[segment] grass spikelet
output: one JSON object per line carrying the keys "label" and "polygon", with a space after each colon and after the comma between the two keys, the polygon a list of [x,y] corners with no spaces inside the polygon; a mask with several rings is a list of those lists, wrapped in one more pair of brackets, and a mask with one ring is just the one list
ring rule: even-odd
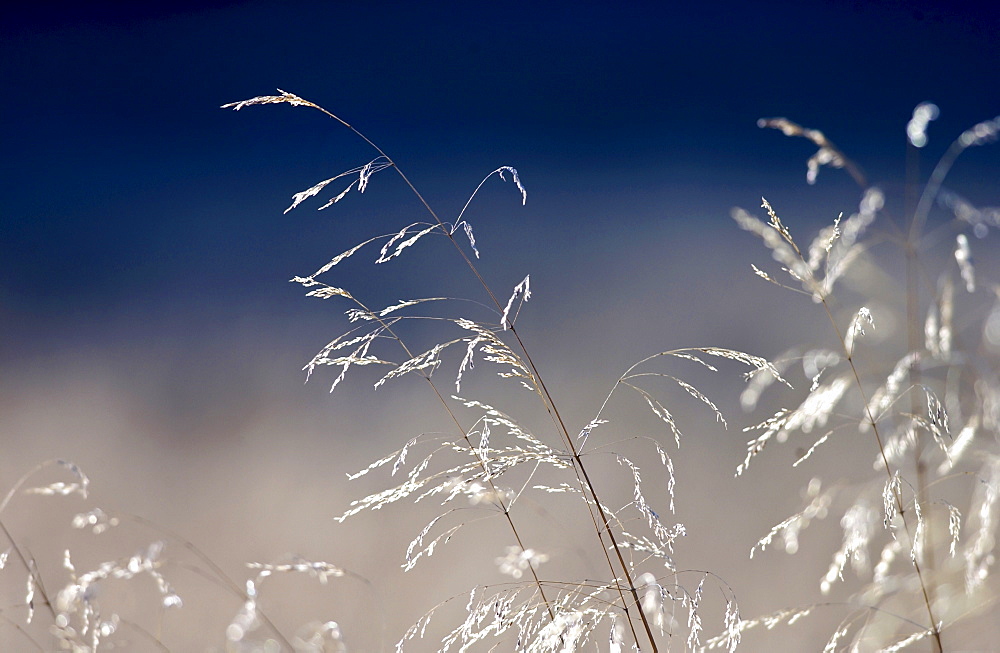
{"label": "grass spikelet", "polygon": [[671,413],[661,402],[653,397],[649,393],[635,385],[628,384],[634,389],[643,397],[656,416],[662,420],[669,428],[674,438],[676,446],[680,447],[681,434]]}
{"label": "grass spikelet", "polygon": [[843,580],[843,570],[848,561],[858,573],[866,573],[870,567],[867,550],[870,541],[874,533],[872,526],[874,511],[866,502],[862,501],[849,508],[840,522],[844,532],[842,546],[834,555],[834,559],[821,583],[821,592],[827,595],[836,579]]}
{"label": "grass spikelet", "polygon": [[288,562],[266,563],[247,563],[247,569],[259,570],[255,583],[259,586],[261,580],[275,574],[294,573],[304,573],[314,578],[322,584],[327,584],[330,577],[339,578],[345,576],[348,572],[339,566],[323,561],[311,561],[299,556],[292,556]]}
{"label": "grass spikelet", "polygon": [[650,508],[642,491],[641,484],[641,474],[639,468],[631,461],[621,456],[617,456],[618,463],[629,468],[633,477],[633,505],[645,519],[653,533],[662,545],[666,546],[672,550],[671,543],[675,536],[672,536],[670,531],[661,521],[658,514]]}
{"label": "grass spikelet", "polygon": [[[723,633],[706,641],[701,650],[713,650],[725,648],[731,653],[736,650],[734,642],[738,644],[742,634],[750,630],[763,626],[766,630],[770,630],[779,625],[791,625],[814,612],[812,608],[804,608],[800,609],[787,609],[778,611],[763,617],[747,620],[741,619]],[[738,619],[738,611],[736,615]]]}
{"label": "grass spikelet", "polygon": [[896,499],[901,493],[902,481],[898,470],[885,484],[883,488],[882,495],[884,510],[884,515],[883,524],[886,529],[891,531],[894,519],[898,511]]}
{"label": "grass spikelet", "polygon": [[[300,277],[295,277],[292,281],[298,282],[308,287],[315,283],[314,278],[327,272],[342,261],[356,253],[361,248],[380,238],[376,237],[365,240],[336,256],[310,276],[304,278]],[[348,294],[343,295],[349,299],[352,297]]]}
{"label": "grass spikelet", "polygon": [[914,633],[907,637],[885,648],[881,649],[884,653],[894,653],[909,647],[915,643],[933,635],[935,631],[932,629],[927,629]]}
{"label": "grass spikelet", "polygon": [[971,250],[967,236],[963,234],[956,235],[956,246],[954,254],[955,258],[960,270],[961,277],[965,285],[965,288],[968,293],[974,293],[976,288],[975,271]]}
{"label": "grass spikelet", "polygon": [[[399,256],[407,248],[413,245],[420,239],[426,235],[438,230],[439,225],[426,225],[426,223],[415,223],[406,226],[388,240],[381,250],[380,256],[375,263],[384,263]],[[395,249],[389,254],[389,250],[395,244]],[[416,227],[422,227],[420,230],[411,231]]]}
{"label": "grass spikelet", "polygon": [[425,540],[438,521],[450,515],[453,511],[448,511],[438,515],[428,523],[408,545],[405,556],[405,561],[402,567],[406,572],[412,570],[422,556],[431,557],[438,545],[447,543],[465,524],[459,524],[448,529],[425,544]]}
{"label": "grass spikelet", "polygon": [[764,551],[778,534],[782,534],[786,552],[790,554],[797,553],[799,546],[798,538],[800,533],[810,525],[813,519],[822,519],[826,517],[831,503],[836,493],[832,490],[822,491],[822,482],[817,478],[813,478],[810,482],[805,494],[809,502],[805,508],[776,525],[751,548],[749,556],[752,560],[757,550]]}
{"label": "grass spikelet", "polygon": [[[85,499],[88,497],[89,479],[76,464],[67,461],[58,460],[50,462],[66,470],[76,479],[71,482],[57,481],[44,486],[34,487],[26,489],[24,493],[52,496],[67,496],[75,494]],[[0,505],[0,512],[6,506],[15,491],[21,486],[24,480],[44,466],[51,463],[44,463],[30,472],[18,482]]]}
{"label": "grass spikelet", "polygon": [[989,233],[989,229],[1000,226],[1000,207],[977,207],[963,197],[951,190],[942,187],[937,194],[937,203],[952,214],[956,219],[971,226],[974,235],[979,238],[983,238]]}
{"label": "grass spikelet", "polygon": [[728,426],[726,421],[721,412],[715,404],[699,390],[690,384],[678,378],[671,377],[675,382],[689,394],[709,407],[714,413],[718,422],[722,423],[724,427]]}
{"label": "grass spikelet", "polygon": [[[717,357],[738,362],[746,366],[753,368],[755,372],[768,372],[775,380],[791,387],[782,377],[775,366],[765,358],[736,350],[718,347],[705,347],[703,348],[695,348],[678,352],[666,352],[673,356],[682,357],[678,354],[688,354],[683,358],[692,358],[691,352],[698,352]],[[710,369],[715,369],[710,366],[706,365]]]}
{"label": "grass spikelet", "polygon": [[[520,379],[525,387],[532,391],[539,392],[536,380],[527,363],[502,340],[493,330],[475,322],[460,318],[454,321],[459,327],[477,334],[474,338],[468,340],[468,345],[466,356],[463,360],[463,367],[466,360],[472,360],[468,353],[474,342],[484,356],[484,360],[501,366],[502,370],[497,373],[498,377]],[[462,368],[460,365],[460,373],[456,378],[456,383],[460,380]]]}
{"label": "grass spikelet", "polygon": [[875,326],[873,317],[870,311],[867,307],[861,307],[851,322],[845,335],[845,348],[848,353],[848,357],[853,356],[855,343],[855,339],[859,336],[865,335],[864,327],[866,323],[874,330]]}
{"label": "grass spikelet", "polygon": [[687,624],[689,629],[689,633],[686,642],[686,646],[690,649],[696,649],[700,644],[700,635],[703,628],[702,620],[698,610],[702,595],[704,584],[703,578],[696,589],[694,594],[687,599],[688,615]]}
{"label": "grass spikelet", "polygon": [[845,637],[849,631],[849,626],[845,626],[835,631],[824,647],[823,653],[835,653],[837,649],[837,646],[841,638]]}
{"label": "grass spikelet", "polygon": [[815,184],[821,165],[828,165],[834,168],[845,168],[858,183],[861,187],[867,187],[867,183],[859,169],[848,159],[839,150],[820,130],[805,128],[785,118],[763,118],[757,121],[758,127],[780,130],[785,136],[806,138],[818,146],[817,152],[813,154],[807,162],[807,181],[810,185]]}
{"label": "grass spikelet", "polygon": [[[507,329],[508,324],[512,325],[520,309],[520,306],[531,297],[530,284],[530,275],[528,275],[515,287],[505,307],[501,316],[500,323],[503,329]],[[521,299],[513,318],[510,318],[510,312],[513,306],[514,302],[519,296]]]}
{"label": "grass spikelet", "polygon": [[996,542],[994,534],[1000,513],[998,509],[998,498],[1000,498],[1000,457],[989,457],[983,466],[973,499],[971,512],[974,516],[970,524],[972,532],[963,554],[966,563],[965,576],[966,591],[970,593],[981,587],[989,575],[995,561],[994,550]]}
{"label": "grass spikelet", "polygon": [[927,144],[928,140],[926,132],[929,122],[935,120],[939,114],[939,109],[935,104],[928,102],[921,102],[913,111],[912,118],[908,123],[906,128],[907,138],[912,145],[917,148],[922,148]]}
{"label": "grass spikelet", "polygon": [[956,554],[956,548],[960,538],[962,519],[961,511],[950,503],[946,505],[949,515],[948,531],[950,536],[949,555],[953,558]]}
{"label": "grass spikelet", "polygon": [[978,415],[973,415],[961,430],[949,446],[944,460],[939,467],[937,471],[938,475],[944,475],[954,467],[955,463],[961,459],[968,448],[973,442],[980,419]]}
{"label": "grass spikelet", "polygon": [[821,445],[825,444],[833,433],[833,431],[827,431],[824,435],[819,438],[810,446],[808,450],[798,458],[796,460],[792,465],[793,467],[797,467],[811,457]]}
{"label": "grass spikelet", "polygon": [[[800,256],[789,234],[775,214],[770,224],[765,223],[741,209],[734,209],[732,216],[740,227],[759,236],[771,251],[773,257],[793,279],[799,282],[809,294],[815,295],[819,293],[819,285],[814,281],[812,271],[808,265]],[[773,281],[771,276],[758,274],[766,279]]]}
{"label": "grass spikelet", "polygon": [[306,106],[314,108],[320,108],[314,104],[299,97],[293,94],[277,89],[280,95],[276,96],[258,96],[247,100],[225,104],[220,108],[232,108],[235,112],[249,106],[268,104],[275,104],[286,103],[295,106]]}
{"label": "grass spikelet", "polygon": [[283,212],[287,214],[298,206],[304,201],[319,194],[330,183],[346,176],[357,174],[359,178],[354,181],[332,199],[317,210],[322,210],[338,202],[346,196],[350,190],[356,187],[360,193],[364,193],[371,176],[376,173],[391,166],[385,161],[385,157],[380,156],[364,165],[341,173],[318,183],[308,189],[294,194],[292,204]]}
{"label": "grass spikelet", "polygon": [[770,440],[786,432],[786,426],[792,415],[790,411],[782,409],[770,418],[754,426],[743,428],[744,432],[759,430],[764,430],[759,436],[747,442],[747,454],[743,462],[736,468],[736,476],[741,476],[748,467],[752,458],[761,453]]}
{"label": "grass spikelet", "polygon": [[450,345],[460,342],[462,340],[453,340],[446,343],[440,343],[435,345],[425,352],[421,353],[398,365],[388,372],[374,385],[376,389],[390,379],[397,378],[410,372],[425,371],[429,374],[439,367],[442,363],[440,356],[442,351]]}

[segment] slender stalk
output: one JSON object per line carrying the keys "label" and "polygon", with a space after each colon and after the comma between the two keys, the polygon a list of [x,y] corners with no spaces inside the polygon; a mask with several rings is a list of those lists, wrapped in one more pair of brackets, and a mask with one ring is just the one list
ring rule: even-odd
{"label": "slender stalk", "polygon": [[[908,351],[917,351],[922,345],[922,331],[920,327],[920,267],[918,254],[921,238],[921,226],[918,222],[917,209],[913,208],[912,189],[916,188],[919,178],[919,160],[916,147],[907,141],[907,173],[906,196],[904,204],[904,215],[913,215],[907,237],[903,245],[905,260],[907,341]],[[916,501],[928,506],[932,498],[929,493],[927,475],[927,463],[924,457],[925,444],[918,441],[913,452],[913,461],[916,478]],[[925,529],[926,547],[920,547],[924,557],[919,561],[913,560],[929,572],[934,569],[934,527]],[[913,385],[921,385],[922,372],[916,365],[911,371],[911,381]],[[933,604],[934,587],[922,585],[927,605]],[[911,414],[917,414],[920,409],[918,395],[911,393]],[[935,628],[935,644],[939,653],[943,650],[940,635]],[[934,517],[929,510],[925,519],[930,520]]]}
{"label": "slender stalk", "polygon": [[[26,571],[32,579],[37,590],[54,623],[56,616],[56,612],[49,595],[45,588],[41,575],[33,558],[29,559],[25,554],[15,538],[9,531],[5,523],[0,519],[0,529],[8,540],[16,556]],[[20,477],[9,490],[0,503],[0,513],[3,512],[17,493],[34,474],[46,467],[56,465],[68,468],[78,476],[79,480],[78,492],[86,494],[86,479],[75,465],[70,465],[64,461],[52,459],[38,464]]]}
{"label": "slender stalk", "polygon": [[[872,430],[886,474],[890,483],[894,477],[885,448],[884,441],[879,430],[878,425],[854,361],[854,352],[852,347],[848,347],[846,339],[838,327],[826,296],[818,287],[813,290],[819,298],[851,369],[853,379],[865,408],[865,418]],[[920,563],[916,558],[912,562],[920,584],[923,601],[928,615],[937,653],[943,653],[940,630],[934,616],[929,590]],[[905,507],[900,489],[893,487],[894,500],[908,537],[912,537]],[[795,251],[797,256],[804,261],[805,259],[795,242],[785,234],[785,239]]]}
{"label": "slender stalk", "polygon": [[[920,227],[929,209],[930,198],[934,198],[942,181],[961,149],[956,150],[957,140],[934,171],[931,183],[921,196],[904,245],[907,263],[907,315],[908,329],[907,334],[909,350],[913,351],[919,341],[919,331],[917,331],[918,292],[917,288],[915,236],[919,235]],[[851,369],[854,381],[865,407],[865,418],[871,428],[878,447],[884,470],[889,480],[893,480],[893,473],[885,449],[884,443],[854,361],[853,351],[847,347],[846,340],[839,330],[826,297],[822,292],[818,292],[826,314],[836,334]],[[834,153],[857,184],[865,191],[869,186],[859,168],[830,141],[817,130],[804,130],[810,132],[806,137]],[[928,615],[937,653],[944,652],[940,629],[933,613],[930,591],[919,560],[914,558],[912,562],[920,584],[922,599]],[[908,537],[912,538],[906,511],[900,489],[893,487],[894,500]],[[799,257],[805,260],[797,245],[786,238]],[[921,464],[918,453],[917,470],[919,477]],[[923,500],[918,491],[917,501]]]}
{"label": "slender stalk", "polygon": [[[519,548],[523,551],[527,549],[510,513],[510,506],[506,503],[488,471],[486,462],[479,450],[471,441],[468,430],[464,428],[452,409],[430,376],[422,373],[421,377],[425,380],[455,426],[459,431],[483,472],[483,477],[489,485],[491,492],[509,525]],[[373,316],[376,320],[393,338],[401,347],[407,357],[412,359],[414,355],[402,339],[383,318],[352,296],[353,301],[369,315]],[[545,591],[534,564],[529,559],[527,563],[535,584],[551,619],[556,617],[550,601],[546,596]]]}
{"label": "slender stalk", "polygon": [[[232,593],[244,601],[250,600],[245,590],[241,587],[217,564],[213,560],[191,541],[164,527],[140,516],[127,513],[116,513],[121,517],[127,519],[168,537],[181,545],[190,552],[209,568],[216,578]],[[256,610],[257,616],[281,643],[290,650],[295,650],[291,643],[269,617],[258,606]]]}
{"label": "slender stalk", "polygon": [[[642,610],[638,592],[619,544],[616,539],[601,501],[556,405],[525,345],[515,328],[512,321],[508,319],[505,329],[510,330],[526,360],[540,391],[546,409],[556,425],[561,437],[571,453],[578,476],[592,499],[602,525],[597,533],[610,566],[615,571],[603,541],[602,533],[606,533],[610,541],[630,595],[640,617],[653,653],[658,651],[650,623]],[[372,141],[354,127],[334,114],[315,104],[299,98],[299,103],[315,108],[343,125],[370,146],[391,165],[449,239],[496,308],[502,312],[503,306],[474,264],[430,205],[392,158]],[[620,585],[616,584],[621,595],[623,610],[635,636],[634,626],[631,614]],[[542,587],[532,566],[531,572],[541,593]],[[505,506],[504,513],[513,529],[513,522]],[[546,600],[550,616],[555,617],[551,608]],[[519,545],[523,547],[515,528],[515,535]],[[472,449],[472,446],[463,428],[463,434]],[[435,387],[435,392],[443,402],[442,397]]]}

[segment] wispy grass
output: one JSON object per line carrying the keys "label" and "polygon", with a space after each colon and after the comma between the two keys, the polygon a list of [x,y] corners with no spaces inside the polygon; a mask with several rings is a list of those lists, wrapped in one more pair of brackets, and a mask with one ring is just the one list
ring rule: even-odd
{"label": "wispy grass", "polygon": [[[327,179],[294,196],[291,209],[348,173],[359,178],[320,209],[329,207],[353,188],[364,191],[373,172],[393,167],[426,211],[428,221],[409,224],[394,234],[373,237],[340,253],[308,277],[294,277],[313,297],[346,299],[348,320],[358,325],[334,339],[306,366],[309,373],[326,364],[340,369],[331,386],[337,388],[353,366],[377,365],[389,368],[374,387],[404,376],[418,375],[453,426],[454,436],[408,436],[406,445],[360,472],[365,475],[392,463],[391,477],[404,473],[403,481],[354,502],[340,519],[400,502],[435,498],[443,507],[409,543],[404,566],[408,570],[479,519],[495,517],[507,524],[508,542],[489,542],[501,569],[519,581],[498,593],[479,586],[469,594],[465,621],[441,639],[441,649],[460,644],[464,649],[482,640],[506,637],[520,649],[535,651],[571,650],[597,638],[607,638],[613,648],[635,645],[656,652],[684,632],[688,647],[697,646],[702,626],[698,612],[704,576],[692,590],[682,587],[672,557],[674,539],[685,532],[683,526],[663,521],[660,511],[674,509],[673,463],[660,443],[650,443],[669,478],[669,504],[654,508],[644,493],[640,468],[627,456],[600,449],[598,432],[609,432],[602,405],[595,416],[572,426],[558,406],[516,325],[531,292],[529,274],[507,294],[497,293],[475,265],[479,253],[466,209],[491,175],[515,184],[523,204],[529,196],[515,168],[503,165],[484,177],[454,220],[442,220],[389,155],[344,120],[299,96],[281,91],[279,95],[263,96],[225,106],[238,110],[252,105],[283,103],[319,110],[356,134],[378,154],[374,161]],[[441,315],[415,313],[430,303],[452,303],[459,311],[468,306],[444,297],[413,298],[382,308],[373,308],[349,289],[317,279],[347,258],[382,243],[375,264],[387,263],[428,236],[448,239],[459,264],[478,282],[482,295],[479,310]],[[596,571],[604,580],[545,579],[539,568],[548,555],[529,540],[517,506],[524,501],[547,503],[553,493],[575,495],[581,504],[577,518],[591,523],[592,545],[604,563]],[[663,367],[672,360],[693,362],[714,370],[708,359],[728,360],[758,373],[777,375],[777,370],[761,357],[716,347],[662,351],[629,368],[613,386],[604,406],[624,390],[634,390],[667,428],[678,447],[681,432],[668,406],[646,387],[652,382],[668,380],[723,419],[711,398]],[[459,396],[463,379],[478,362],[495,366],[497,375],[526,389],[525,401],[539,402],[551,423],[543,432],[533,433],[514,416],[483,401]],[[590,473],[592,456],[614,456],[632,480],[633,496],[623,507],[609,503],[602,488],[611,485]],[[423,351],[412,348],[405,330],[415,321],[437,321],[441,326],[441,340]],[[443,388],[435,376],[453,349],[459,352],[453,365],[455,394]],[[432,609],[397,645],[424,635],[435,613]],[[685,625],[666,615],[679,606],[690,612]],[[735,622],[736,604],[729,600],[727,622]],[[479,411],[470,423],[462,407]]]}
{"label": "wispy grass", "polygon": [[[967,230],[982,238],[993,225],[993,209],[978,210],[941,185],[961,151],[995,141],[1000,133],[1000,119],[983,122],[959,135],[933,170],[910,216],[894,216],[881,189],[868,183],[861,169],[820,132],[778,117],[758,124],[813,141],[820,148],[808,161],[807,182],[814,183],[821,164],[846,169],[863,190],[858,211],[821,232],[806,248],[799,248],[791,230],[765,198],[766,221],[738,208],[732,214],[739,226],[761,238],[783,270],[773,273],[754,267],[757,276],[813,300],[802,309],[823,311],[830,326],[829,335],[811,334],[807,342],[777,356],[784,364],[802,361],[807,391],[782,399],[793,403],[758,425],[737,474],[753,477],[747,468],[769,443],[805,438],[804,454],[794,463],[815,470],[805,508],[775,526],[750,550],[751,557],[781,536],[789,553],[797,552],[800,532],[814,520],[837,510],[844,538],[818,583],[822,595],[844,581],[848,566],[859,580],[840,626],[829,638],[825,650],[900,650],[926,639],[936,651],[961,650],[968,638],[962,626],[971,616],[992,610],[997,590],[992,582],[998,482],[997,418],[993,407],[1000,392],[996,370],[997,341],[988,323],[997,297],[976,280]],[[829,442],[848,439],[872,451],[874,476],[864,483],[825,483],[821,478],[839,466],[822,454]],[[854,272],[893,256],[892,247],[903,256],[906,273],[889,296],[872,295],[865,276]],[[938,115],[936,105],[918,105],[906,131],[912,153],[927,144],[927,124]],[[903,326],[879,340],[878,348],[892,352],[896,362],[882,368],[883,355],[866,344],[866,336],[885,322]],[[819,605],[742,623],[742,630],[800,619]],[[952,219],[926,231],[934,204],[952,212]],[[753,409],[764,387],[757,384],[744,394],[744,405]],[[952,256],[939,269],[930,265],[950,239]],[[880,225],[882,234],[870,236]]]}
{"label": "wispy grass", "polygon": [[[610,377],[606,395],[587,414],[568,414],[546,380],[519,325],[533,317],[531,275],[501,291],[485,276],[469,209],[490,184],[506,185],[514,207],[530,199],[518,170],[506,164],[471,178],[468,199],[457,215],[443,220],[386,151],[344,120],[311,101],[283,91],[224,106],[234,109],[280,103],[321,112],[368,144],[372,157],[294,194],[286,212],[314,203],[328,210],[352,193],[366,193],[374,176],[393,169],[424,213],[422,218],[358,242],[342,244],[310,274],[291,278],[310,297],[341,305],[341,330],[304,365],[307,379],[323,378],[333,392],[361,377],[382,393],[386,385],[415,380],[442,418],[400,434],[398,447],[359,470],[342,470],[353,480],[381,484],[334,515],[349,538],[359,514],[419,515],[424,525],[398,544],[403,571],[444,559],[438,569],[470,569],[452,557],[456,540],[473,544],[475,575],[461,594],[439,596],[433,583],[421,588],[423,616],[404,632],[390,633],[397,650],[642,651],[737,649],[745,634],[787,627],[829,612],[840,621],[815,650],[965,650],[996,609],[995,542],[1000,510],[1000,373],[1000,287],[983,279],[973,262],[991,229],[1000,226],[1000,210],[977,207],[943,184],[962,151],[996,141],[1000,118],[976,125],[955,139],[911,203],[898,215],[892,201],[823,133],[783,118],[761,119],[760,126],[807,139],[818,147],[806,164],[806,182],[815,184],[824,166],[844,170],[861,187],[859,206],[808,240],[764,198],[758,212],[734,209],[735,223],[761,241],[777,265],[752,266],[770,291],[800,294],[803,312],[820,312],[830,328],[806,333],[769,359],[709,343],[670,343]],[[265,589],[276,574],[302,576],[340,591],[374,593],[376,584],[335,563],[290,556],[246,564],[246,575],[235,579],[190,540],[144,519],[90,503],[88,477],[72,463],[52,460],[28,472],[0,502],[0,526],[11,547],[0,556],[0,569],[16,565],[23,601],[0,610],[0,620],[23,650],[166,649],[172,613],[189,608],[180,587],[193,577],[218,590],[232,617],[221,631],[205,637],[234,651],[345,651],[353,633],[374,632],[386,650],[384,602],[377,598],[365,623],[341,622],[336,615],[290,628],[270,618]],[[675,546],[698,523],[675,522],[676,505],[706,488],[677,486],[688,425],[676,403],[686,401],[719,427],[737,430],[734,418],[685,377],[722,368],[744,373],[743,408],[764,415],[751,418],[744,457],[733,471],[741,483],[760,484],[758,458],[792,442],[799,452],[787,474],[809,471],[803,505],[787,505],[789,516],[761,534],[725,532],[725,538],[747,541],[747,566],[767,556],[798,553],[812,524],[836,514],[843,536],[828,545],[829,562],[801,583],[816,585],[817,601],[748,619],[736,599],[754,594],[755,587],[733,587],[710,571],[687,569]],[[146,538],[140,550],[85,565],[67,548],[60,561],[37,560],[3,518],[24,493],[84,500],[71,525],[115,546],[114,534],[129,524]],[[443,243],[453,271],[474,281],[475,295],[455,298],[442,291],[378,305],[336,277],[348,258],[393,266],[404,258],[443,257],[430,243]],[[98,590],[120,583],[148,583],[153,589],[154,617],[139,619]],[[911,161],[925,145],[937,107],[918,105],[906,130]],[[871,458],[865,469],[846,469],[834,452],[845,441]],[[641,412],[659,428],[655,437],[636,432],[620,414]],[[895,285],[870,283],[872,269],[891,279],[894,256],[904,262]],[[54,468],[62,479],[29,486]],[[781,649],[781,633],[770,632],[770,649]],[[754,328],[754,316],[741,315],[745,328]]]}

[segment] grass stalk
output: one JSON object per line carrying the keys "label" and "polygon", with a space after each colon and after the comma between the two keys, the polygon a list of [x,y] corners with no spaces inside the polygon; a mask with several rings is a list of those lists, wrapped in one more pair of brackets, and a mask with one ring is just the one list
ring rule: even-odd
{"label": "grass stalk", "polygon": [[[285,103],[313,108],[340,123],[371,147],[394,169],[431,217],[441,233],[445,235],[488,297],[490,302],[503,316],[502,328],[511,332],[526,363],[544,406],[571,455],[578,480],[593,503],[592,517],[595,521],[596,533],[613,577],[620,573],[624,579],[626,590],[616,584],[622,603],[622,609],[635,641],[639,640],[628,601],[623,592],[627,591],[638,614],[651,651],[657,653],[658,649],[651,625],[641,606],[641,601],[620,545],[608,520],[604,503],[600,500],[595,487],[552,396],[519,333],[504,307],[469,256],[456,240],[453,233],[397,164],[385,151],[352,125],[319,105],[281,90],[281,96],[266,96],[223,106],[239,109],[250,104]],[[428,374],[422,374],[460,432],[471,452],[478,456],[476,448]],[[550,619],[554,620],[556,616],[533,564],[529,562],[529,568],[534,582],[546,606]],[[509,509],[497,495],[501,509],[521,550],[527,550],[515,525]],[[412,360],[413,354],[384,321],[378,318],[382,325],[403,348]],[[608,538],[618,564],[617,571],[604,542],[604,533]],[[486,462],[480,457],[479,462],[487,478]],[[374,316],[372,311],[359,302],[361,309]],[[491,488],[496,492],[493,482],[489,479]]]}

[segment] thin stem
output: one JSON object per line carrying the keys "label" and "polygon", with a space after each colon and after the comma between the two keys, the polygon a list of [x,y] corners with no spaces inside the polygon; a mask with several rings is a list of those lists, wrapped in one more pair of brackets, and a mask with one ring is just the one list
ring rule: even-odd
{"label": "thin stem", "polygon": [[910,227],[910,242],[918,242],[916,237],[921,233],[930,211],[932,204],[936,199],[944,180],[958,157],[966,148],[961,139],[957,139],[953,142],[932,171],[930,178],[925,186],[915,209]]}
{"label": "thin stem", "polygon": [[[154,522],[148,520],[140,516],[127,513],[116,513],[120,516],[166,536],[179,543],[205,564],[218,579],[234,594],[244,601],[250,600],[245,590],[233,581],[213,560],[191,541],[168,529]],[[281,643],[290,650],[294,650],[293,646],[267,615],[257,605],[256,614]]]}
{"label": "thin stem", "polygon": [[[936,167],[917,205],[904,246],[907,259],[907,291],[908,337],[913,352],[913,342],[919,342],[919,334],[914,336],[917,297],[915,268],[919,267],[915,254],[915,235],[919,234],[932,202],[936,196],[942,182],[958,154],[964,149],[960,140],[956,140]],[[879,430],[853,359],[853,351],[849,350],[832,314],[825,295],[818,293],[830,322],[841,344],[865,408],[866,418],[872,429],[886,473],[891,482],[893,475]],[[816,130],[803,130],[795,124],[798,133],[785,131],[791,135],[801,135],[832,151],[843,163],[844,167],[863,191],[867,191],[869,187],[867,180],[856,165],[843,152]],[[943,653],[941,634],[933,613],[930,596],[919,561],[914,558],[913,563],[920,585],[924,604],[926,608],[937,651]],[[900,489],[893,489],[896,506],[908,535],[910,531]],[[798,255],[803,257],[795,243],[791,243]],[[920,463],[918,459],[918,476]]]}
{"label": "thin stem", "polygon": [[[619,545],[588,473],[554,401],[526,347],[513,325],[509,318],[505,328],[510,330],[526,360],[543,398],[543,402],[563,440],[568,446],[582,482],[592,499],[604,528],[597,531],[609,564],[614,569],[603,542],[602,532],[607,534],[615,553],[630,594],[640,616],[653,653],[658,652],[651,626],[642,610],[638,593]],[[449,239],[494,305],[502,312],[503,307],[472,261],[458,243],[444,223],[415,186],[393,160],[378,146],[350,124],[323,108],[310,102],[302,102],[317,109],[340,123],[360,138],[388,161]],[[623,609],[637,641],[628,603],[625,599],[620,584],[615,583],[621,596]],[[513,521],[505,507],[504,512],[513,529]],[[532,572],[541,593],[541,586],[532,567]],[[518,545],[523,547],[515,529]],[[435,393],[444,401],[435,386]],[[554,618],[551,606],[548,613]]]}
{"label": "thin stem", "polygon": [[[510,527],[518,546],[523,551],[527,550],[509,512],[511,507],[507,505],[489,473],[486,461],[476,446],[471,441],[468,431],[464,428],[456,415],[429,375],[425,374],[420,376],[425,380],[455,426],[459,431],[483,472],[483,478],[488,483],[493,496],[497,502]],[[389,323],[359,300],[352,295],[352,299],[363,311],[372,316],[401,347],[407,357],[411,359],[415,356],[400,336],[394,331]],[[551,620],[555,618],[555,613],[549,600],[546,596],[534,564],[529,559],[527,563],[535,584],[544,603]]]}
{"label": "thin stem", "polygon": [[[922,219],[918,220],[918,209],[914,209],[909,231],[903,245],[905,258],[906,289],[907,343],[908,351],[917,351],[922,348],[922,331],[920,327],[920,274],[921,268],[918,256],[918,250],[921,237]],[[919,442],[914,446],[913,457],[916,480],[916,501],[925,504],[931,502],[927,486],[927,463],[923,456],[925,445]],[[934,566],[934,546],[933,542],[934,528],[926,528],[927,546],[920,549],[925,555],[921,561],[914,560],[915,565],[920,561],[931,571]],[[919,160],[915,153],[917,149],[908,142],[908,188],[915,187]],[[920,385],[922,373],[918,365],[911,368],[911,380],[914,385]],[[920,408],[917,393],[911,393],[911,414],[917,414]],[[928,606],[932,601],[933,587],[922,587]],[[937,642],[939,652],[942,646],[938,637]],[[924,196],[920,197],[920,205],[924,204]],[[932,519],[929,513],[926,519]]]}
{"label": "thin stem", "polygon": [[[865,408],[865,416],[872,429],[880,454],[884,469],[890,482],[894,478],[882,438],[867,395],[865,391],[853,359],[854,352],[847,347],[845,338],[841,334],[831,311],[826,297],[821,295],[821,300],[829,320],[835,332],[850,366],[855,383]],[[938,653],[943,653],[944,650],[938,625],[933,613],[928,585],[925,581],[921,566],[916,558],[912,562],[920,584],[924,604],[926,608]],[[896,508],[899,513],[908,536],[910,538],[910,528],[900,489],[894,487],[893,492]]]}
{"label": "thin stem", "polygon": [[[492,302],[499,307],[499,302],[478,271],[459,246],[446,226],[429,204],[393,160],[379,147],[356,128],[324,108],[310,102],[306,103],[340,123],[370,146],[389,162],[453,244],[488,294]],[[526,550],[519,532],[515,526],[508,507],[503,501],[488,472],[485,462],[469,438],[468,434],[430,377],[423,376],[457,428],[458,428],[470,449],[475,454],[493,493],[496,498],[517,542],[522,551]],[[528,566],[551,620],[556,617],[550,602],[546,596],[534,565],[528,560]],[[412,354],[401,338],[379,317],[379,321],[401,346],[408,356],[412,358]],[[375,315],[362,304],[358,302],[369,314]]]}

